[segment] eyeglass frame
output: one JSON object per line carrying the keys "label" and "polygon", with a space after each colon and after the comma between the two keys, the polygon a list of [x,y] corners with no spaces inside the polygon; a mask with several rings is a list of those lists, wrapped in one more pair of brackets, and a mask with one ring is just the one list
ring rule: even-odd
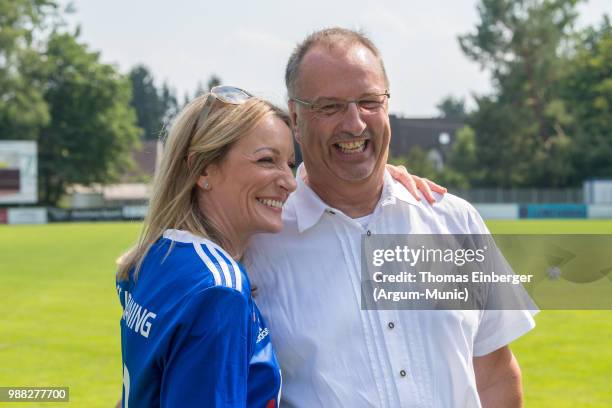
{"label": "eyeglass frame", "polygon": [[[225,85],[220,85],[212,88],[209,92],[207,98],[201,111],[196,122],[196,128],[203,124],[210,114],[214,106],[214,102],[218,100],[226,104],[239,105],[245,102],[249,99],[253,97],[253,95],[243,89],[237,87]],[[229,90],[238,91],[246,97],[239,101],[234,101],[224,96],[219,91],[223,88],[227,88]]]}
{"label": "eyeglass frame", "polygon": [[[318,103],[315,101],[308,101],[293,97],[288,100],[296,102],[306,107],[312,112],[318,115],[327,116],[332,116],[338,113],[344,113],[348,110],[348,106],[354,102],[358,109],[360,109],[359,102],[366,98],[371,97],[375,97],[386,96],[387,100],[390,99],[391,96],[387,88],[383,93],[364,96],[358,99],[352,100],[345,100],[330,98],[328,99],[339,102],[343,104],[344,108],[338,111],[331,114],[326,114],[322,112],[316,110],[315,105]],[[383,106],[385,101],[382,101],[379,108]]]}

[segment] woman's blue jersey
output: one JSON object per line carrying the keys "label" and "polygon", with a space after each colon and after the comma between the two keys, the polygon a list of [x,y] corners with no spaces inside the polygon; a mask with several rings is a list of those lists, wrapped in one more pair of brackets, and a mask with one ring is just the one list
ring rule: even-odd
{"label": "woman's blue jersey", "polygon": [[180,230],[167,230],[146,255],[136,282],[131,275],[130,280],[117,282],[117,289],[124,312],[121,319],[121,331],[123,370],[123,407],[135,408],[140,407],[277,407],[280,399],[281,379],[280,370],[265,322],[252,299],[250,283],[243,267],[218,245],[210,241]]}

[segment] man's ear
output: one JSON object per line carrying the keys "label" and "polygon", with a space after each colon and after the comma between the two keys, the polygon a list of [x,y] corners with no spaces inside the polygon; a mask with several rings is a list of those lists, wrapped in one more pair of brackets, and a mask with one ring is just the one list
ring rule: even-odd
{"label": "man's ear", "polygon": [[297,107],[295,102],[291,100],[289,100],[288,104],[291,127],[295,139],[298,144],[301,144],[301,136],[299,131],[298,122],[297,111]]}

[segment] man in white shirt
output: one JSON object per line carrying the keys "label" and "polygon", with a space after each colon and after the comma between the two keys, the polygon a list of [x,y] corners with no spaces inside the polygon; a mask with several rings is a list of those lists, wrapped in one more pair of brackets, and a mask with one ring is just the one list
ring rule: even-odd
{"label": "man in white shirt", "polygon": [[288,63],[286,77],[295,136],[300,144],[308,176],[304,177],[303,166],[298,171],[298,188],[284,206],[284,230],[279,234],[261,234],[253,241],[245,261],[253,282],[258,286],[257,303],[268,319],[272,338],[282,366],[284,405],[306,407],[518,407],[522,404],[520,369],[507,344],[535,326],[529,311],[480,310],[465,311],[361,310],[361,239],[376,234],[487,234],[488,230],[476,210],[465,201],[452,195],[438,196],[438,203],[433,206],[413,197],[385,171],[391,134],[388,113],[389,84],[379,52],[371,42],[359,33],[342,29],[329,29],[314,33],[296,48]]}

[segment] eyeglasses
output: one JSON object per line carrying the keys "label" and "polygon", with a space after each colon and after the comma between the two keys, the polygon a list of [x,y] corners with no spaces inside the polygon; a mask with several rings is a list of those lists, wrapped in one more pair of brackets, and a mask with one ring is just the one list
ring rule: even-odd
{"label": "eyeglasses", "polygon": [[214,105],[215,100],[218,100],[226,104],[240,105],[253,96],[243,89],[231,86],[215,86],[210,91],[207,99],[197,121],[197,126],[200,126],[207,118],[211,112]]}
{"label": "eyeglasses", "polygon": [[323,116],[332,116],[338,113],[344,113],[347,111],[349,104],[354,103],[360,111],[367,114],[370,113],[377,113],[384,105],[386,99],[390,98],[390,94],[386,89],[384,93],[369,95],[363,97],[355,100],[343,100],[331,98],[320,98],[312,102],[295,98],[290,99],[308,108],[316,114]]}

